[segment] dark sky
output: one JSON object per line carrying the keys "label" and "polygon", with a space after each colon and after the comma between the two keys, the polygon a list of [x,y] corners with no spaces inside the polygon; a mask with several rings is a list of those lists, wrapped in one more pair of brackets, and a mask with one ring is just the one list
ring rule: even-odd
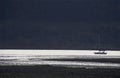
{"label": "dark sky", "polygon": [[98,36],[100,36],[101,40],[99,48],[106,49],[120,49],[120,34],[119,36],[120,30],[120,1],[118,0],[1,0],[0,3],[2,5],[0,9],[1,9],[0,16],[0,48],[12,48],[31,49],[29,48],[36,49],[97,49],[98,47]]}

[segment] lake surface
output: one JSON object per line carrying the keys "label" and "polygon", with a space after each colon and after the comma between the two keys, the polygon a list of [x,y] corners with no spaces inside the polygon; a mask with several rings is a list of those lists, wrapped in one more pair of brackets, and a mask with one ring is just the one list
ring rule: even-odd
{"label": "lake surface", "polygon": [[[114,63],[110,61],[108,60],[110,59],[119,60],[120,58],[119,51],[110,51],[106,52],[109,54],[105,55],[95,55],[94,52],[96,51],[91,51],[91,50],[89,51],[85,50],[87,51],[80,50],[82,51],[65,50],[67,51],[57,50],[43,50],[45,51],[37,50],[0,50],[0,65],[3,66],[16,65],[21,66],[26,65],[24,66],[39,65],[45,65],[58,66],[76,68],[84,68],[82,67],[87,68],[120,68],[120,63],[118,62],[114,62]],[[99,59],[106,60],[107,60],[110,62],[100,62]],[[89,61],[90,60],[89,59],[93,60],[95,59],[97,60],[98,58],[98,61]],[[81,61],[77,61],[73,59],[78,59]],[[68,59],[68,61],[66,60],[64,59]],[[60,60],[61,58],[62,60],[62,61]],[[87,61],[84,60],[89,60]]]}

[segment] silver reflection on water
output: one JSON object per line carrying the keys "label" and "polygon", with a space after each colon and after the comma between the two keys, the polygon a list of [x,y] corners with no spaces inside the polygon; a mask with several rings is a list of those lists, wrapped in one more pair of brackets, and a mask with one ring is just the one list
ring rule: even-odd
{"label": "silver reflection on water", "polygon": [[120,57],[110,56],[112,57],[108,56],[107,57],[105,56],[98,56],[100,57],[96,56],[82,56],[84,55],[78,56],[73,56],[75,55],[71,56],[73,55],[67,56],[64,55],[60,56],[56,55],[50,56],[49,55],[35,56],[37,55],[33,56],[35,55],[29,56],[21,56],[23,55],[19,56],[15,55],[14,56],[4,55],[5,56],[0,56],[0,65],[4,65],[2,66],[7,65],[49,65],[56,66],[71,67],[90,67],[95,68],[93,67],[98,68],[120,68],[120,63],[112,63],[98,62],[94,62],[78,61],[64,61],[48,60],[44,60],[47,59],[69,59],[73,58],[72,59],[76,58],[81,59],[81,58],[84,59],[92,59],[105,58],[103,59],[108,58],[120,58]]}

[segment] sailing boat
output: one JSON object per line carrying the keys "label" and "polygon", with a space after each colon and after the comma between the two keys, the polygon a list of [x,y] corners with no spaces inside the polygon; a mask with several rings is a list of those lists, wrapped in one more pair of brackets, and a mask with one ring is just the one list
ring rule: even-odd
{"label": "sailing boat", "polygon": [[93,53],[96,54],[106,54],[108,53],[104,51],[106,50],[102,50],[100,47],[101,43],[101,39],[99,38],[101,38],[99,34],[98,36],[98,51]]}

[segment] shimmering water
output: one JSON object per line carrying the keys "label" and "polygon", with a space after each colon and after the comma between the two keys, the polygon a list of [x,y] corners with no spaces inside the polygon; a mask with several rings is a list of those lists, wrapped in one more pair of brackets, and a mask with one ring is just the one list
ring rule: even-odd
{"label": "shimmering water", "polygon": [[[115,67],[119,68],[118,67],[120,68],[120,63],[112,63],[98,62],[93,62],[79,61],[62,61],[52,60],[54,61],[50,60],[45,60],[48,59],[76,59],[74,58],[83,59],[98,59],[98,57],[95,58],[95,56],[56,56],[58,55],[51,56],[47,56],[49,55],[45,56],[44,55],[42,56],[10,56],[6,55],[8,56],[0,56],[0,65],[50,65],[57,66],[72,67],[91,67],[95,68],[93,67],[104,68],[102,67],[107,68],[105,67],[109,68],[107,67],[112,68],[117,68]],[[100,57],[101,59],[102,57],[102,56]],[[105,57],[103,58],[104,60],[105,58]]]}
{"label": "shimmering water", "polygon": [[113,58],[120,58],[119,56],[101,56],[85,55],[13,55],[13,56],[8,54],[8,55],[6,54],[4,55],[0,55],[0,65],[4,66],[7,65],[20,65],[18,66],[25,65],[49,65],[56,66],[71,67],[78,67],[93,68],[120,68],[120,63],[112,63],[108,62],[110,63],[104,62],[97,62],[81,61],[67,61],[47,60],[50,59],[77,59],[75,58],[80,59],[98,59],[102,58],[103,60],[107,58],[107,59],[111,58],[115,59]]}

